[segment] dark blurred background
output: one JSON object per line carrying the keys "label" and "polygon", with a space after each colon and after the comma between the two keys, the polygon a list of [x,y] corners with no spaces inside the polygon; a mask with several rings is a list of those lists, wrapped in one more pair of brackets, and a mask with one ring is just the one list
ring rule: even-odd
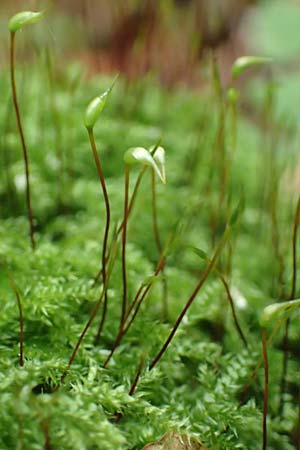
{"label": "dark blurred background", "polygon": [[253,53],[274,55],[283,62],[297,66],[300,52],[300,0],[132,0],[1,0],[0,5],[1,30],[0,34],[2,47],[7,33],[7,21],[11,14],[24,9],[47,9],[47,16],[40,34],[40,44],[46,44],[62,56],[64,61],[68,58],[83,61],[89,72],[119,72],[127,74],[130,79],[149,72],[158,77],[162,83],[172,86],[181,83],[192,85],[205,82],[205,62],[212,51],[216,54],[220,66],[222,77],[225,82],[229,80],[231,63],[239,55]]}
{"label": "dark blurred background", "polygon": [[[51,3],[34,0],[1,0],[0,12],[3,18],[19,10],[48,8],[53,16],[65,17],[68,23],[63,38],[64,42],[55,42],[63,47],[67,43],[68,57],[84,59],[91,71],[116,71],[124,72],[130,77],[135,77],[143,73],[151,71],[158,75],[165,84],[172,84],[180,82],[194,83],[199,81],[197,69],[210,51],[214,50],[218,55],[225,73],[235,56],[241,53],[245,44],[242,31],[242,25],[249,12],[258,4],[258,0],[103,0],[57,0]],[[50,33],[53,27],[49,18]]]}

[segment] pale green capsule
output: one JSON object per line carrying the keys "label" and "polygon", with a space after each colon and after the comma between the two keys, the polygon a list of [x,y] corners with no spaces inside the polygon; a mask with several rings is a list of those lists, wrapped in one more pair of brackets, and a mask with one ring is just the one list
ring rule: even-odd
{"label": "pale green capsule", "polygon": [[144,165],[151,166],[164,184],[164,180],[162,175],[154,159],[151,155],[149,151],[142,147],[134,147],[136,148],[131,148],[125,152],[124,157],[124,162],[129,165],[132,165],[140,163],[140,164]]}
{"label": "pale green capsule", "polygon": [[117,76],[116,76],[111,85],[104,93],[99,96],[98,96],[91,101],[87,107],[85,114],[84,122],[85,126],[88,130],[92,130],[94,127],[101,113],[105,106],[108,97],[114,85],[117,78]]}
{"label": "pale green capsule", "polygon": [[270,323],[274,321],[280,319],[286,312],[287,318],[296,308],[300,307],[300,299],[295,299],[297,300],[285,301],[280,303],[276,303],[269,305],[265,308],[261,314],[259,322],[261,327],[265,327]]}
{"label": "pale green capsule", "polygon": [[268,57],[252,56],[243,56],[236,59],[236,60],[232,66],[231,70],[232,78],[235,79],[247,69],[254,66],[258,66],[267,64],[272,62],[272,58]]}
{"label": "pale green capsule", "polygon": [[159,169],[161,174],[161,178],[164,184],[165,182],[166,184],[166,179],[165,160],[165,151],[163,147],[159,146],[155,151],[153,155],[153,159],[154,159]]}
{"label": "pale green capsule", "polygon": [[14,33],[21,29],[22,27],[27,25],[30,24],[38,22],[44,15],[45,13],[44,11],[40,12],[27,11],[23,11],[18,13],[11,17],[9,21],[8,27],[11,32]]}

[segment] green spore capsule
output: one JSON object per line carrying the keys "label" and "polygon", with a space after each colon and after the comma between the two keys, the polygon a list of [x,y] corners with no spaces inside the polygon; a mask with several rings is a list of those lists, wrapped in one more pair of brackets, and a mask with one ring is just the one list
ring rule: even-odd
{"label": "green spore capsule", "polygon": [[275,320],[278,320],[284,316],[289,317],[295,309],[300,307],[300,298],[295,300],[287,301],[280,303],[275,303],[267,306],[263,311],[261,315],[259,320],[260,326],[264,328],[268,325]]}
{"label": "green spore capsule", "polygon": [[131,148],[125,152],[124,157],[124,162],[129,165],[134,165],[140,163],[140,164],[152,167],[163,183],[165,183],[164,177],[163,176],[154,159],[151,155],[149,151],[142,147],[134,147],[136,148]]}
{"label": "green spore capsule", "polygon": [[44,15],[45,13],[44,11],[40,12],[27,11],[23,11],[18,13],[11,17],[9,21],[8,27],[10,32],[14,33],[21,29],[25,26],[34,23],[38,22]]}
{"label": "green spore capsule", "polygon": [[87,107],[85,114],[84,122],[85,126],[88,130],[92,130],[94,127],[105,106],[108,97],[113,87],[118,76],[118,74],[113,81],[113,82],[109,88],[102,94],[101,95],[96,97],[91,101]]}
{"label": "green spore capsule", "polygon": [[249,68],[256,66],[259,66],[271,63],[273,61],[272,58],[268,57],[252,56],[242,56],[235,60],[235,61],[232,66],[231,70],[232,78],[235,79],[239,77],[243,72]]}
{"label": "green spore capsule", "polygon": [[157,165],[159,169],[161,174],[161,178],[164,184],[165,182],[166,184],[166,179],[165,160],[165,151],[163,147],[159,146],[155,151],[153,155],[153,158]]}

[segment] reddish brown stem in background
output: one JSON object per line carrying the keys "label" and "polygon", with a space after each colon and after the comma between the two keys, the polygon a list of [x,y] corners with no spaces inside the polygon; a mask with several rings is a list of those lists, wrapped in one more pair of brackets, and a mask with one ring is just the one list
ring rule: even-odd
{"label": "reddish brown stem in background", "polygon": [[219,276],[221,281],[224,286],[227,296],[230,306],[234,322],[239,335],[245,346],[247,347],[248,345],[246,338],[244,334],[238,321],[237,315],[236,314],[234,302],[231,294],[229,286],[226,280],[222,274],[217,270],[217,272]]}
{"label": "reddish brown stem in background", "polygon": [[27,210],[29,226],[29,232],[30,236],[31,246],[34,251],[35,248],[35,243],[34,230],[32,209],[31,205],[30,184],[29,162],[27,148],[24,135],[21,118],[17,95],[15,77],[15,65],[14,61],[15,45],[15,32],[11,32],[10,37],[10,70],[12,93],[13,100],[16,116],[18,129],[21,141],[25,168],[26,186],[26,196]]}
{"label": "reddish brown stem in background", "polygon": [[[135,201],[138,189],[143,177],[146,170],[147,166],[144,166],[139,174],[139,175],[136,181],[133,191],[129,204],[128,211],[128,217],[129,217]],[[93,288],[97,284],[99,280],[102,275],[102,266],[101,268],[94,279]],[[122,231],[124,225],[124,221],[122,221],[117,231],[117,235],[119,235]],[[106,263],[108,261],[109,257],[109,255],[106,259]]]}
{"label": "reddish brown stem in background", "polygon": [[11,285],[16,297],[19,311],[19,325],[20,329],[19,346],[20,352],[19,356],[19,360],[20,368],[24,366],[23,348],[24,342],[24,327],[23,312],[21,299],[18,288],[17,287],[12,276],[9,274]]}
{"label": "reddish brown stem in background", "polygon": [[[289,300],[293,300],[295,298],[297,281],[297,238],[299,226],[300,206],[300,194],[297,202],[296,209],[294,219],[293,229],[292,246],[292,283],[290,295]],[[283,411],[284,401],[284,394],[286,387],[286,380],[288,368],[289,331],[290,323],[290,317],[286,321],[285,332],[283,342],[283,362],[281,379],[280,386],[280,398],[278,410],[279,415],[282,415]]]}
{"label": "reddish brown stem in background", "polygon": [[[148,285],[144,291],[141,297],[140,296],[144,287],[143,283],[139,288],[125,316],[124,321],[120,326],[117,337],[114,342],[111,350],[108,356],[103,365],[104,368],[106,368],[108,364],[116,349],[120,343],[122,339],[129,330],[137,314],[142,303],[146,297],[152,285]],[[154,276],[157,276],[164,266],[167,258],[163,254],[157,266]],[[125,328],[126,323],[132,311],[136,304],[138,305],[135,310],[133,315]]]}
{"label": "reddish brown stem in background", "polygon": [[[140,378],[145,361],[145,355],[143,355],[141,359],[138,367],[137,372],[134,379],[129,392],[129,395],[132,396],[134,395],[138,382]],[[123,417],[123,413],[119,412],[120,413],[116,413],[113,420],[113,423],[118,423]]]}
{"label": "reddish brown stem in background", "polygon": [[[147,168],[147,166],[143,166],[143,167],[139,174],[134,187],[131,198],[129,204],[128,208],[128,212],[127,216],[128,218],[132,210],[140,184]],[[118,234],[120,234],[124,226],[124,218],[123,220],[117,231]]]}
{"label": "reddish brown stem in background", "polygon": [[[110,224],[110,205],[106,185],[99,156],[97,152],[93,131],[92,129],[88,129],[88,133],[91,146],[101,186],[103,194],[105,204],[106,212],[106,219],[104,235],[103,239],[102,256],[102,266],[101,270],[103,282],[103,286],[106,286],[106,257]],[[105,289],[104,296],[103,311],[97,334],[95,340],[95,344],[99,343],[106,317],[107,309],[108,298],[107,293],[107,289]]]}
{"label": "reddish brown stem in background", "polygon": [[64,381],[74,361],[80,346],[87,332],[95,318],[97,314],[101,304],[107,286],[103,285],[103,288],[100,296],[92,312],[90,317],[83,330],[77,342],[69,360],[67,369],[66,370],[63,374],[61,378],[60,385],[59,384],[56,390],[57,390]]}
{"label": "reddish brown stem in background", "polygon": [[121,314],[120,327],[122,327],[125,319],[127,304],[127,285],[126,262],[126,243],[127,231],[128,209],[128,205],[129,183],[130,168],[126,163],[125,167],[125,183],[124,206],[124,213],[122,239],[122,278],[123,288],[122,305]]}
{"label": "reddish brown stem in background", "polygon": [[132,303],[131,304],[129,309],[125,316],[124,320],[120,325],[118,333],[116,338],[113,344],[110,352],[103,365],[104,368],[106,368],[116,349],[120,343],[127,330],[124,330],[125,324],[128,317],[132,309],[139,297],[142,291],[143,287],[143,285],[141,285],[137,292],[135,297]]}
{"label": "reddish brown stem in background", "polygon": [[267,448],[267,424],[268,402],[268,397],[269,375],[268,358],[267,351],[267,346],[266,329],[262,328],[262,343],[263,351],[264,373],[264,396],[263,419],[263,435],[262,450],[266,450]]}
{"label": "reddish brown stem in background", "polygon": [[[129,317],[129,314],[132,310],[136,303],[137,303],[137,305],[133,314],[129,321],[124,330],[124,334],[126,334],[129,330],[135,318],[138,313],[141,306],[143,302],[150,290],[153,284],[149,284],[146,288],[141,297],[137,296],[136,297],[134,301],[132,302],[132,306],[127,316],[126,317],[126,321]],[[163,269],[165,265],[166,259],[165,255],[162,255],[155,271],[154,276],[158,276],[159,274]]]}
{"label": "reddish brown stem in background", "polygon": [[225,231],[221,241],[218,246],[213,257],[210,261],[203,275],[188,300],[185,306],[176,321],[168,337],[163,345],[161,349],[151,363],[150,362],[149,370],[152,370],[159,361],[167,349],[175,334],[183,318],[192,304],[214,267],[219,256],[228,239],[230,228],[227,228]]}
{"label": "reddish brown stem in background", "polygon": [[141,358],[137,371],[137,372],[131,387],[129,393],[130,396],[133,396],[137,386],[145,361],[145,356],[144,354]]}
{"label": "reddish brown stem in background", "polygon": [[[256,378],[260,367],[263,362],[263,358],[261,358],[257,363],[253,371],[249,381],[242,391],[240,398],[240,402],[241,404],[244,402],[249,390]],[[277,323],[267,341],[267,348],[272,342],[274,337],[281,326],[283,322],[283,318],[277,322]]]}

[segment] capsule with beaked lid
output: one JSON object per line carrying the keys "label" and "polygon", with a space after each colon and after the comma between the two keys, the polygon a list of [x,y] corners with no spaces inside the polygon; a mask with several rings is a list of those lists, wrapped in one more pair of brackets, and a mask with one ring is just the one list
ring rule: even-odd
{"label": "capsule with beaked lid", "polygon": [[143,147],[134,147],[126,151],[123,158],[125,163],[128,165],[134,165],[140,163],[140,164],[152,167],[156,173],[163,183],[165,183],[165,178],[159,168],[155,161],[150,152]]}
{"label": "capsule with beaked lid", "polygon": [[18,13],[11,17],[9,21],[8,27],[10,32],[14,33],[23,28],[24,26],[38,22],[44,15],[45,11],[38,12],[30,11],[23,11]]}
{"label": "capsule with beaked lid", "polygon": [[266,307],[261,314],[259,322],[261,327],[265,328],[267,326],[271,323],[284,317],[286,318],[290,316],[295,309],[300,307],[300,299],[296,299],[294,300],[286,301],[279,303],[274,303]]}
{"label": "capsule with beaked lid", "polygon": [[105,92],[98,96],[93,99],[88,105],[86,109],[84,120],[84,124],[87,129],[88,130],[92,130],[94,127],[105,106],[108,97],[111,92],[114,85],[118,77],[118,73],[113,81],[111,85]]}

